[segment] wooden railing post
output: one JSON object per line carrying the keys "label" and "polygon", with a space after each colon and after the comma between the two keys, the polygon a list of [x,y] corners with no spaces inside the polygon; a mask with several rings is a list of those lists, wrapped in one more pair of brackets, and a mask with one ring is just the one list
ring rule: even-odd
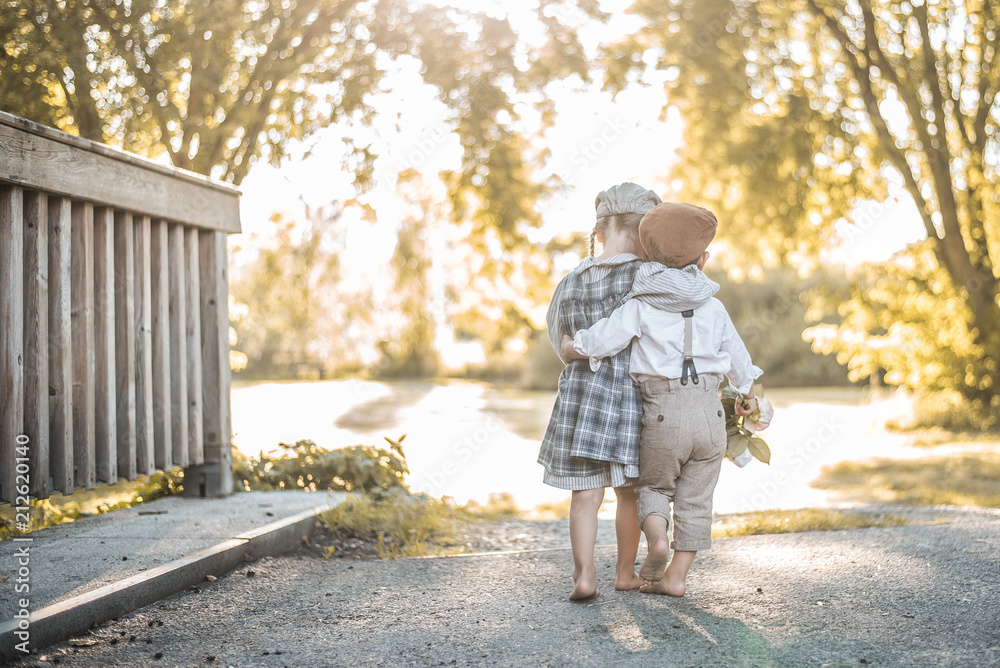
{"label": "wooden railing post", "polygon": [[199,231],[201,333],[203,370],[203,427],[205,464],[186,469],[184,478],[185,496],[224,496],[233,492],[230,390],[228,294],[227,240],[225,232]]}
{"label": "wooden railing post", "polygon": [[89,202],[76,202],[72,204],[71,265],[71,308],[73,389],[72,394],[74,479],[76,486],[92,490],[96,484],[95,449],[95,406],[94,303],[93,232],[93,205]]}
{"label": "wooden railing post", "polygon": [[24,343],[25,392],[24,401],[24,433],[30,440],[29,462],[31,479],[30,492],[37,498],[49,497],[49,382],[48,333],[48,196],[39,191],[27,191],[24,195],[24,316],[25,320]]}
{"label": "wooden railing post", "polygon": [[67,494],[74,491],[72,385],[71,286],[71,201],[66,197],[52,197],[49,201],[49,338],[48,342],[49,368],[50,469],[53,479],[51,490]]}
{"label": "wooden railing post", "polygon": [[152,349],[152,287],[150,262],[151,256],[151,221],[147,215],[134,216],[134,234],[135,314],[136,438],[137,470],[139,474],[151,475],[155,469],[153,411]]}
{"label": "wooden railing post", "polygon": [[152,383],[155,468],[159,470],[170,470],[173,466],[173,449],[171,407],[171,362],[169,310],[169,288],[168,225],[164,220],[158,219],[152,222],[151,233],[151,315]]}
{"label": "wooden railing post", "polygon": [[185,336],[188,364],[187,369],[189,449],[190,462],[195,465],[204,464],[203,380],[201,314],[200,248],[198,230],[188,227],[184,232],[184,241],[185,273],[187,281],[186,291],[184,297],[187,314],[187,325]]}
{"label": "wooden railing post", "polygon": [[134,227],[132,213],[118,210],[115,214],[114,249],[115,261],[114,265],[115,301],[115,361],[117,429],[117,458],[119,475],[133,481],[137,477],[136,456],[136,378],[135,282],[134,259]]}
{"label": "wooden railing post", "polygon": [[188,363],[186,334],[187,328],[186,289],[184,253],[185,245],[184,228],[180,225],[170,225],[168,235],[169,295],[168,304],[170,363],[170,407],[173,461],[175,465],[185,465],[189,460],[188,383]]}
{"label": "wooden railing post", "polygon": [[114,483],[118,480],[115,328],[115,262],[114,214],[110,208],[100,207],[95,210],[94,225],[94,290],[95,340],[95,412],[96,468],[98,482]]}
{"label": "wooden railing post", "polygon": [[15,489],[16,449],[17,439],[23,435],[24,374],[23,363],[24,350],[23,229],[23,210],[22,189],[17,187],[1,187],[0,192],[0,440],[0,502],[12,502],[17,495]]}

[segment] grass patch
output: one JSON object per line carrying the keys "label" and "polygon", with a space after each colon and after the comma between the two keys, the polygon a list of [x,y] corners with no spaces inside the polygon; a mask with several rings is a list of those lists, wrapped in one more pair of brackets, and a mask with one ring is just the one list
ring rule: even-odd
{"label": "grass patch", "polygon": [[456,508],[461,512],[473,519],[491,520],[493,521],[515,519],[520,518],[523,514],[516,504],[513,495],[509,493],[490,494],[488,502],[484,505],[471,499],[465,506]]}
{"label": "grass patch", "polygon": [[449,499],[436,500],[425,495],[412,495],[398,487],[388,493],[357,495],[318,516],[330,539],[324,556],[337,557],[337,545],[349,541],[370,543],[379,558],[395,558],[463,553],[470,551],[466,545],[467,531],[474,522],[516,519],[521,515],[510,494],[492,495],[486,505],[473,502],[465,506],[458,506]]}
{"label": "grass patch", "polygon": [[546,503],[538,505],[532,512],[533,519],[548,520],[564,520],[569,518],[572,499],[568,498],[563,501]]}
{"label": "grass patch", "polygon": [[908,444],[914,447],[929,448],[952,445],[972,445],[980,447],[992,447],[1000,448],[1000,434],[993,432],[969,431],[959,432],[951,431],[938,427],[931,427],[911,430],[906,431],[909,438]]}
{"label": "grass patch", "polygon": [[91,490],[76,490],[71,494],[55,493],[45,499],[30,498],[28,512],[31,522],[26,530],[19,529],[16,520],[16,509],[9,504],[0,509],[0,540],[6,539],[84,518],[131,507],[167,496],[178,495],[182,492],[183,471],[179,468],[175,468],[170,471],[160,471],[148,476],[144,475],[133,481],[119,481],[114,484],[100,484]]}
{"label": "grass patch", "polygon": [[809,508],[794,510],[776,510],[758,511],[727,516],[712,525],[712,537],[717,538],[769,534],[840,530],[904,525],[908,523],[908,518],[900,515],[884,513],[853,512],[848,511]]}
{"label": "grass patch", "polygon": [[998,507],[1000,503],[1000,453],[978,452],[945,457],[932,457],[909,460],[877,459],[860,462],[843,462],[823,469],[819,478],[811,484],[815,487],[836,491],[849,498],[867,502],[886,502],[916,505],[948,505]]}

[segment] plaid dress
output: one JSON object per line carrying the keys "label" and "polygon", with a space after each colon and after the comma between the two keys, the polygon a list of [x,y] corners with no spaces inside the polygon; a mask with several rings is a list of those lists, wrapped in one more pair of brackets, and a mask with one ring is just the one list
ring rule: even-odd
{"label": "plaid dress", "polygon": [[[591,370],[588,360],[571,361],[560,375],[556,400],[537,460],[545,467],[544,483],[564,489],[581,490],[632,484],[638,476],[638,447],[641,424],[642,405],[638,389],[629,375],[630,346],[602,363],[596,372]],[[619,254],[596,265],[589,257],[560,282],[550,306],[550,338],[557,349],[564,334],[572,336],[576,331],[587,328],[609,315],[625,301],[642,261],[632,254]]]}

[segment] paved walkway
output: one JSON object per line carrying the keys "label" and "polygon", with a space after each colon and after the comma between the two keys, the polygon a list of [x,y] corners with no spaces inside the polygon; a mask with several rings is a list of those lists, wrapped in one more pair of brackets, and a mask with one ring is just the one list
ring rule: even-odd
{"label": "paved walkway", "polygon": [[[941,508],[930,513],[940,521],[899,527],[720,539],[694,564],[687,598],[677,599],[610,590],[615,557],[614,548],[597,549],[602,596],[585,604],[568,602],[570,551],[559,548],[482,556],[388,561],[326,561],[300,552],[247,564],[196,591],[184,591],[100,627],[74,642],[51,647],[35,660],[59,661],[59,666],[288,666],[373,665],[816,666],[1000,666],[1000,604],[1000,510]],[[608,542],[610,527],[604,523],[599,543]]]}
{"label": "paved walkway", "polygon": [[[315,507],[335,503],[339,495],[289,491],[285,492],[249,492],[218,499],[167,497],[131,508],[88,518],[28,534],[30,542],[8,540],[0,542],[0,560],[6,572],[17,571],[15,552],[29,546],[30,609],[35,610],[131,577],[219,544],[242,534]],[[10,619],[14,614],[19,597],[12,578],[0,585],[0,620]]]}

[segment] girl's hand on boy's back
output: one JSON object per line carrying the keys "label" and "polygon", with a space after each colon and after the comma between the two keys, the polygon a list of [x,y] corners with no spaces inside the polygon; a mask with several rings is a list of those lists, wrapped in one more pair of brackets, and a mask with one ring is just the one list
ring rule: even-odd
{"label": "girl's hand on boy's back", "polygon": [[574,347],[574,339],[568,335],[564,335],[560,349],[560,355],[563,361],[566,363],[576,360],[583,359],[585,357],[577,352]]}

